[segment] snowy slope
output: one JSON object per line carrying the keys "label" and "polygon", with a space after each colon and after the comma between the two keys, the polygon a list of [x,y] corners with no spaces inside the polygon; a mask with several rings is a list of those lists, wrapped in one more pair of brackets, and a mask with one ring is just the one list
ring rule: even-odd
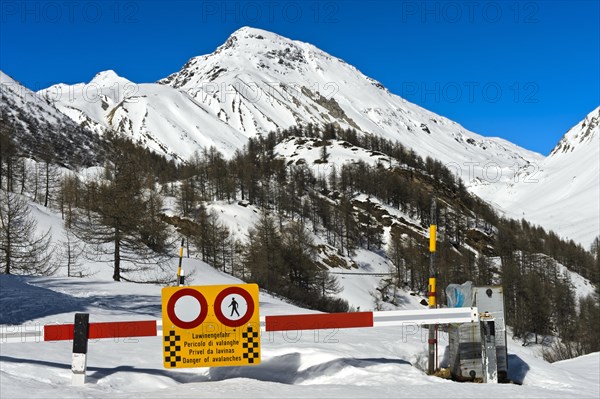
{"label": "snowy slope", "polygon": [[398,166],[397,162],[380,153],[374,153],[363,148],[350,145],[349,143],[337,140],[331,140],[327,141],[326,151],[328,155],[326,162],[322,162],[322,147],[320,140],[304,138],[290,138],[275,147],[274,155],[285,159],[287,164],[306,164],[311,170],[314,176],[327,178],[335,168],[338,174],[342,165],[348,163],[354,163],[363,162],[368,165],[373,166],[381,165],[387,168],[391,167]]}
{"label": "snowy slope", "polygon": [[[452,397],[597,398],[600,393],[600,354],[596,353],[563,362],[548,364],[518,343],[509,341],[509,377],[523,385],[508,384],[492,385],[453,382],[426,375],[422,370],[426,363],[426,330],[415,326],[374,328],[271,333],[262,333],[262,363],[256,366],[165,370],[161,361],[161,337],[91,340],[88,353],[88,380],[84,387],[71,387],[71,342],[1,344],[0,365],[0,397],[5,398],[45,397],[77,398],[90,397],[120,398],[143,397],[229,397],[234,398],[293,397],[311,398],[372,397]],[[160,287],[103,281],[98,279],[26,278],[1,275],[0,280],[3,294],[0,298],[1,309],[11,309],[9,319],[2,313],[0,323],[4,324],[13,320],[26,325],[72,322],[74,312],[90,312],[91,321],[139,320],[158,319],[161,313]],[[306,313],[303,309],[293,307],[267,295],[260,294],[260,315]],[[238,283],[229,277],[207,268],[203,270],[208,283]],[[440,333],[440,364],[444,364],[447,335]],[[44,308],[35,305],[45,298]]]}
{"label": "snowy slope", "polygon": [[[179,369],[165,370],[161,362],[161,338],[130,338],[90,341],[88,362],[88,384],[83,387],[71,387],[71,342],[3,344],[0,348],[0,398],[46,397],[208,397],[256,398],[269,397],[436,397],[443,394],[458,397],[529,397],[534,398],[597,397],[600,392],[598,353],[553,365],[539,359],[539,354],[513,340],[509,342],[510,378],[523,385],[503,385],[461,384],[425,375],[427,330],[409,324],[401,328],[357,329],[262,333],[262,365],[250,367]],[[0,329],[11,329],[11,323],[29,326],[72,322],[74,312],[90,312],[92,322],[159,319],[161,315],[160,286],[111,281],[110,267],[88,262],[85,267],[96,274],[90,278],[0,276]],[[191,285],[234,284],[242,282],[197,260],[184,258],[184,269],[195,272]],[[228,216],[224,220],[230,227],[239,226],[238,234],[255,219],[254,209],[236,204],[214,204],[213,209]],[[306,313],[310,311],[293,306],[263,292],[259,295],[261,315]],[[41,230],[52,229],[54,238],[64,233],[60,215],[33,204],[32,210]],[[346,291],[342,295],[355,303],[365,297],[363,290],[373,282],[364,276],[344,275],[342,281]],[[360,250],[355,259],[362,269],[375,272],[384,270],[373,255]],[[440,336],[440,363],[443,367],[447,361],[445,350],[449,338],[442,332]],[[402,308],[417,308],[415,299],[407,294]],[[176,259],[172,259],[172,271],[176,271]]]}
{"label": "snowy slope", "polygon": [[1,98],[1,104],[3,113],[2,116],[8,118],[15,119],[21,124],[23,128],[27,128],[27,123],[19,118],[21,112],[32,116],[32,119],[41,124],[58,125],[68,120],[53,106],[45,102],[41,96],[31,91],[20,84],[2,71],[0,71]]}
{"label": "snowy slope", "polygon": [[[408,325],[401,327],[262,333],[262,362],[259,366],[165,370],[162,366],[161,337],[91,340],[88,354],[88,384],[83,387],[71,387],[71,342],[0,344],[0,398],[49,397],[103,397],[107,398],[156,397],[226,397],[239,398],[286,397],[436,397],[441,396],[464,397],[597,398],[600,393],[599,353],[564,362],[548,365],[538,354],[517,342],[509,341],[509,378],[524,385],[509,384],[490,386],[481,384],[459,383],[428,376],[422,371],[425,367],[427,331],[419,326]],[[11,324],[29,326],[72,322],[74,312],[89,312],[92,322],[159,319],[161,315],[161,286],[112,281],[109,266],[87,262],[85,267],[96,274],[90,278],[66,278],[64,269],[55,277],[25,277],[0,275],[0,329],[12,330]],[[184,258],[184,269],[195,272],[191,285],[234,284],[241,281],[196,260]],[[214,204],[214,210],[228,214],[227,225],[240,227],[238,234],[255,218],[254,209],[236,204]],[[61,215],[33,203],[32,210],[41,231],[51,229],[55,240],[64,233]],[[293,306],[262,291],[260,297],[260,314],[265,315],[306,313],[310,311]],[[373,282],[361,276],[344,275],[345,295],[354,303],[364,297],[364,289]],[[376,272],[384,270],[385,263],[366,251],[359,251],[355,259],[361,270]],[[440,365],[446,365],[447,334],[440,332]],[[417,306],[413,297],[405,294],[406,300],[401,307],[409,309]],[[177,262],[175,257],[170,264],[174,274]]]}
{"label": "snowy slope", "polygon": [[535,174],[520,179],[517,183],[511,184],[501,190],[488,191],[482,186],[475,188],[475,192],[496,204],[511,217],[524,218],[534,223],[555,231],[562,236],[580,243],[588,250],[593,239],[600,234],[600,106],[586,116],[583,120],[568,131],[553,150],[550,155],[539,163]]}
{"label": "snowy slope", "polygon": [[102,144],[99,137],[72,120],[47,101],[39,94],[31,91],[0,70],[0,118],[3,128],[9,129],[13,144],[23,153],[38,158],[46,148],[57,161],[70,164],[76,161],[85,165],[93,163],[102,157]]}

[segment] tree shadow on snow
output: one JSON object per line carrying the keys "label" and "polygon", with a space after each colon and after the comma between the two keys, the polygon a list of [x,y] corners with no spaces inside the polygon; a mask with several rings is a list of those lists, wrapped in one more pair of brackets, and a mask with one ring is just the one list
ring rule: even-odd
{"label": "tree shadow on snow", "polygon": [[62,313],[77,312],[85,310],[85,299],[75,297],[38,286],[27,284],[28,278],[20,276],[0,275],[0,286],[2,293],[0,297],[0,324],[8,324],[17,325],[33,319]]}
{"label": "tree shadow on snow", "polygon": [[211,381],[218,381],[236,378],[247,378],[262,381],[274,382],[286,384],[294,384],[308,380],[316,377],[333,375],[348,367],[363,368],[379,364],[402,364],[411,365],[407,361],[399,359],[377,358],[339,358],[315,365],[303,370],[299,370],[301,363],[301,354],[296,352],[275,357],[252,367],[229,367],[211,368],[209,372]]}
{"label": "tree shadow on snow", "polygon": [[192,372],[173,371],[164,369],[144,368],[140,368],[132,366],[117,366],[119,367],[110,368],[88,367],[88,371],[92,371],[88,375],[88,382],[92,383],[96,383],[102,379],[116,373],[140,373],[150,375],[160,376],[169,378],[178,383],[196,383],[209,381],[207,376]]}
{"label": "tree shadow on snow", "polygon": [[[208,381],[208,377],[197,373],[187,372],[173,371],[161,369],[147,368],[140,368],[126,365],[111,368],[95,367],[93,366],[87,367],[87,383],[96,383],[104,378],[117,373],[140,373],[150,375],[160,376],[169,378],[179,383],[187,383],[204,382]],[[71,365],[69,364],[39,360],[19,358],[10,356],[0,356],[0,362],[5,362],[34,365],[62,369],[71,369]]]}
{"label": "tree shadow on snow", "polygon": [[249,367],[242,367],[238,366],[213,368],[209,369],[209,376],[212,381],[218,381],[236,378],[247,378],[261,381],[265,381],[289,384],[293,383],[300,367],[301,363],[300,361],[301,357],[300,353],[291,353],[272,358],[255,366]]}
{"label": "tree shadow on snow", "polygon": [[6,362],[10,363],[29,364],[42,366],[47,367],[65,369],[70,369],[71,365],[69,364],[53,362],[41,360],[20,358],[9,356],[0,355],[0,363]]}
{"label": "tree shadow on snow", "polygon": [[[142,368],[125,365],[111,368],[91,366],[87,368],[87,383],[97,383],[101,380],[116,373],[138,373],[169,378],[178,383],[193,383],[213,381],[220,381],[237,378],[245,378],[268,382],[273,382],[285,384],[294,384],[322,376],[331,376],[348,367],[363,368],[379,364],[403,364],[410,365],[409,362],[399,359],[377,358],[340,358],[312,366],[300,372],[301,358],[301,353],[290,353],[273,358],[251,367],[228,367],[210,368],[208,376],[192,372],[173,371],[157,368]],[[67,370],[71,368],[70,364],[40,360],[20,358],[9,356],[0,356],[0,362],[5,362],[34,365]]]}
{"label": "tree shadow on snow", "polygon": [[[141,315],[146,315],[155,318],[162,318],[162,306],[159,296],[147,295],[99,295],[85,298],[86,304],[88,306],[103,308],[113,311],[119,311]],[[90,322],[93,322],[93,310],[90,315]]]}
{"label": "tree shadow on snow", "polygon": [[160,297],[151,295],[92,295],[85,297],[78,297],[28,283],[29,278],[22,276],[0,275],[0,286],[2,294],[0,298],[0,324],[19,325],[31,320],[54,315],[79,312],[89,312],[91,316],[89,321],[94,322],[94,308],[103,308],[157,318],[161,318],[161,306]]}
{"label": "tree shadow on snow", "polygon": [[[108,295],[104,294],[102,295],[91,295],[79,297],[71,297],[83,302],[87,306],[97,307],[124,311],[128,313],[133,313],[147,315],[161,318],[161,300],[160,295],[143,295],[137,294],[133,295],[121,294],[116,294]],[[82,279],[62,280],[54,280],[50,279],[36,278],[35,282],[36,286],[43,283],[43,287],[60,292],[66,287],[71,290],[77,290],[92,293],[97,289],[98,282],[94,281],[87,281]],[[157,287],[157,293],[160,293],[160,287]],[[93,286],[93,288],[89,290],[88,285]],[[113,282],[106,282],[109,284]]]}

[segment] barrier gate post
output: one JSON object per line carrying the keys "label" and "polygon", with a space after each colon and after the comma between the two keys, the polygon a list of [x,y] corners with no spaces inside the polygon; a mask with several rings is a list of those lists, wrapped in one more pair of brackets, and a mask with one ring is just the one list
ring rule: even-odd
{"label": "barrier gate post", "polygon": [[[434,197],[431,206],[430,244],[430,275],[428,289],[429,308],[433,309],[437,308],[436,276],[435,265],[436,240],[436,232],[437,230],[435,222],[436,210],[436,201]],[[437,348],[437,325],[431,323],[428,327],[428,374],[434,374],[436,368]]]}
{"label": "barrier gate post", "polygon": [[81,386],[85,384],[86,376],[89,329],[89,314],[85,313],[76,313],[74,322],[73,339],[72,368],[72,385],[77,386]]}
{"label": "barrier gate post", "polygon": [[480,317],[481,340],[482,346],[482,376],[485,383],[498,383],[498,373],[496,348],[495,333],[495,322],[493,317],[486,313]]}

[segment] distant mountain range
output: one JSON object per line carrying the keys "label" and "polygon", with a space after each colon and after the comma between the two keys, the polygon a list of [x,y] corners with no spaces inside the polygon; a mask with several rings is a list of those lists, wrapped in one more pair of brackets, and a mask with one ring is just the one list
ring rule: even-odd
{"label": "distant mountain range", "polygon": [[[354,67],[306,43],[288,39],[267,31],[245,27],[233,33],[226,42],[210,54],[192,58],[177,72],[155,83],[134,83],[110,71],[100,72],[88,83],[54,85],[37,93],[30,92],[4,74],[0,75],[3,89],[0,105],[3,119],[31,136],[36,132],[50,132],[67,146],[82,146],[82,152],[94,153],[98,147],[97,139],[108,130],[114,130],[158,152],[183,161],[203,147],[214,146],[228,156],[244,146],[250,137],[299,124],[318,124],[335,123],[342,127],[399,141],[420,155],[440,160],[462,177],[470,190],[512,217],[524,217],[587,246],[600,231],[599,212],[600,206],[598,108],[568,132],[548,157],[529,151],[502,139],[485,137],[469,131],[457,123],[413,104],[390,92],[378,82],[364,75]],[[23,100],[24,93],[34,100]]]}

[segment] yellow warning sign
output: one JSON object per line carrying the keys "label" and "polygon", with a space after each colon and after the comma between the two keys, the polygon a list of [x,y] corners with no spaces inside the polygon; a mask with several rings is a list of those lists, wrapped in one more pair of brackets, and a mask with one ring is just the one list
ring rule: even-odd
{"label": "yellow warning sign", "polygon": [[164,368],[233,366],[252,365],[260,363],[260,327],[258,289],[256,284],[177,287],[167,287],[162,290],[163,348]]}

